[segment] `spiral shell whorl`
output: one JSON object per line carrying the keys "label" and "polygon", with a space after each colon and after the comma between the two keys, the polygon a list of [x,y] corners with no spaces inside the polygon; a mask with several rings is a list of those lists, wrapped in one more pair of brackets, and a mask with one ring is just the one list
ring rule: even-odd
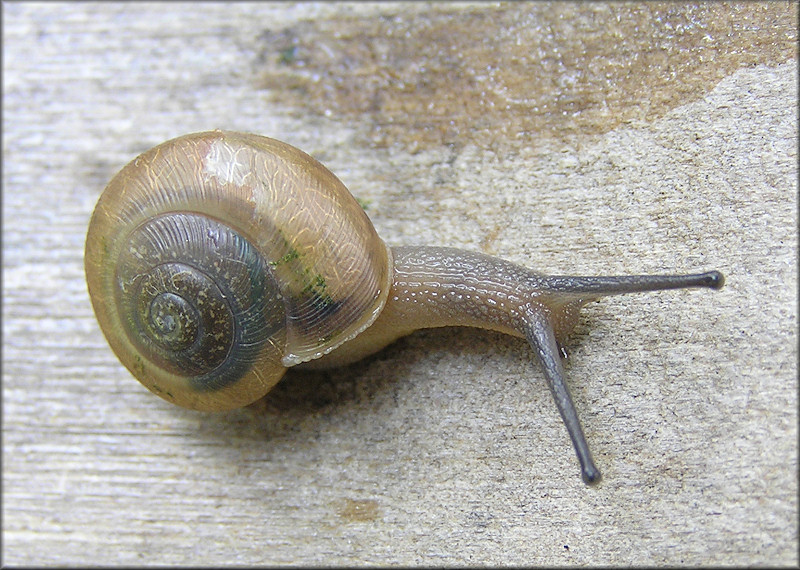
{"label": "spiral shell whorl", "polygon": [[239,407],[260,398],[281,378],[285,367],[319,357],[360,332],[377,317],[388,293],[391,264],[388,251],[359,205],[335,176],[313,159],[293,147],[264,137],[222,131],[183,136],[153,148],[130,163],[111,181],[99,201],[90,225],[85,262],[90,294],[101,326],[117,356],[142,383],[164,398],[189,408],[218,410]]}
{"label": "spiral shell whorl", "polygon": [[129,237],[129,248],[123,251],[117,266],[116,304],[129,330],[135,331],[139,349],[150,360],[175,374],[186,375],[197,390],[219,389],[234,381],[253,364],[264,343],[280,334],[285,326],[279,292],[269,277],[265,261],[243,237],[220,223],[201,216],[177,213],[157,217],[138,227]]}

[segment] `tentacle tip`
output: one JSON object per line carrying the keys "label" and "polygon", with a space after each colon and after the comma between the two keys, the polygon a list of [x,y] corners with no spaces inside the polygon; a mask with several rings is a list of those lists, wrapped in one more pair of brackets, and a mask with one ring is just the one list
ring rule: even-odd
{"label": "tentacle tip", "polygon": [[586,468],[582,469],[582,477],[585,483],[589,485],[593,485],[599,483],[602,478],[600,471],[594,466]]}
{"label": "tentacle tip", "polygon": [[707,287],[717,290],[721,289],[725,283],[725,277],[721,272],[717,271],[711,271],[706,274]]}

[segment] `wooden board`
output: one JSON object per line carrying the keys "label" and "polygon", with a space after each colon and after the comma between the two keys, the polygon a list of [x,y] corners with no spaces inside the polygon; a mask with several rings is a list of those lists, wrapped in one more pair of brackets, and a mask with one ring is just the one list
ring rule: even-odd
{"label": "wooden board", "polygon": [[[797,565],[797,5],[772,2],[741,5],[476,4],[3,3],[3,563],[7,565],[269,564],[334,565]],[[138,153],[175,135],[215,128],[251,131],[286,140],[323,160],[364,203],[379,233],[390,244],[440,244],[487,252],[551,273],[598,274],[722,270],[729,278],[723,291],[678,291],[609,299],[588,307],[569,345],[568,380],[604,481],[591,489],[582,483],[568,437],[528,347],[520,340],[474,329],[421,330],[356,366],[318,373],[291,371],[272,393],[249,409],[208,415],[176,408],[150,394],[117,362],[94,320],[83,276],[82,255],[89,216],[107,180]]]}

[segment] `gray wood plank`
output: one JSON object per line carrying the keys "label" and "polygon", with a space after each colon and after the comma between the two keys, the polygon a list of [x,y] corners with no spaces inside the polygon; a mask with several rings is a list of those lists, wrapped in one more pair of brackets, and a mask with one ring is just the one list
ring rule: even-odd
{"label": "gray wood plank", "polygon": [[[252,564],[405,565],[793,564],[797,560],[797,5],[774,3],[729,6],[565,4],[474,5],[189,3],[3,3],[3,563],[10,565]],[[283,139],[319,157],[364,201],[380,235],[390,244],[432,243],[485,251],[551,273],[635,273],[719,268],[729,279],[723,291],[672,292],[606,300],[588,307],[570,344],[567,375],[604,481],[592,489],[582,484],[569,441],[528,347],[518,339],[474,330],[422,330],[355,366],[318,373],[291,371],[266,399],[245,410],[205,415],[172,407],[143,389],[114,358],[94,320],[83,277],[82,256],[88,219],[105,182],[140,151],[175,135],[213,128],[247,130]]]}

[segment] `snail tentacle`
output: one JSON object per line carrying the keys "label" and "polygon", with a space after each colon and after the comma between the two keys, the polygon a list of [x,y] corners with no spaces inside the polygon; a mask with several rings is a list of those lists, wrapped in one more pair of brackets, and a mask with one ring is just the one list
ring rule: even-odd
{"label": "snail tentacle", "polygon": [[573,402],[565,381],[561,355],[552,325],[548,321],[546,316],[538,311],[531,311],[527,318],[526,336],[542,364],[546,379],[554,400],[569,434],[579,461],[583,478],[588,483],[597,483],[601,477],[600,471],[595,465]]}

